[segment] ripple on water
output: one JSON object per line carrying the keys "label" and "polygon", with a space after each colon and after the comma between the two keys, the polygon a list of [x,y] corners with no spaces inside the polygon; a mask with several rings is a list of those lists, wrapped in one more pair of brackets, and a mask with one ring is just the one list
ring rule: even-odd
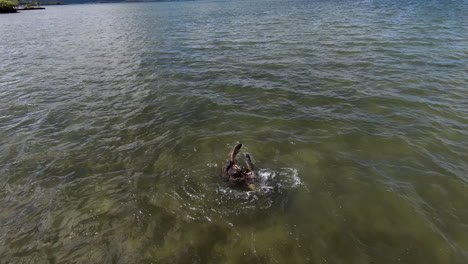
{"label": "ripple on water", "polygon": [[[178,204],[174,210],[183,210],[179,213],[186,216],[187,219],[198,221],[207,220],[211,222],[221,223],[225,223],[226,219],[236,216],[247,215],[258,210],[267,210],[279,202],[295,189],[304,186],[306,190],[307,188],[300,180],[297,169],[291,168],[277,169],[279,170],[263,169],[258,171],[260,179],[259,187],[256,191],[252,191],[246,187],[232,186],[225,182],[220,177],[218,181],[213,182],[210,175],[202,176],[208,171],[213,171],[212,169],[200,171],[194,170],[186,173],[183,182],[179,183],[176,189],[167,193],[166,199],[170,199],[172,203]],[[208,168],[214,167],[211,163]],[[206,182],[199,178],[203,178],[208,181]]]}

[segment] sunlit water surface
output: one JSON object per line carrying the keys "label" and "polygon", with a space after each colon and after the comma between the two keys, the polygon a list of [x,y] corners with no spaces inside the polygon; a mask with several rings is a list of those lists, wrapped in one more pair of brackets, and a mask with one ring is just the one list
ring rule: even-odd
{"label": "sunlit water surface", "polygon": [[[456,1],[336,1],[265,1],[212,1],[52,6],[44,10],[0,15],[0,263],[468,263],[468,172],[467,1]],[[228,186],[220,176],[220,169],[233,145],[243,143],[243,153],[250,152],[262,178],[262,192]]]}

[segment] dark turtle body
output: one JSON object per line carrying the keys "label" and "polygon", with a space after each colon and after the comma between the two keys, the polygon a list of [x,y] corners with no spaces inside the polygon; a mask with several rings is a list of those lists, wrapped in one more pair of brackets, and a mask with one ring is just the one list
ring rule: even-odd
{"label": "dark turtle body", "polygon": [[236,155],[238,154],[242,144],[237,144],[234,148],[230,154],[230,158],[222,168],[222,175],[232,184],[242,184],[247,185],[251,190],[256,190],[257,174],[254,169],[254,166],[252,162],[249,154],[245,154],[245,162],[247,167],[244,167],[238,164],[235,160]]}

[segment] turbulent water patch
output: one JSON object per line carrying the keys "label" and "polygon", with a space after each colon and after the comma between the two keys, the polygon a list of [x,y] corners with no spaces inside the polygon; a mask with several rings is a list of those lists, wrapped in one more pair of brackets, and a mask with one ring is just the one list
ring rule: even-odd
{"label": "turbulent water patch", "polygon": [[298,187],[302,185],[307,188],[302,182],[299,177],[297,169],[291,168],[284,168],[277,171],[266,169],[258,170],[258,189],[254,190],[249,190],[245,188],[233,187],[220,187],[217,191],[221,194],[229,196],[228,199],[256,200],[260,197],[272,195],[279,194]]}

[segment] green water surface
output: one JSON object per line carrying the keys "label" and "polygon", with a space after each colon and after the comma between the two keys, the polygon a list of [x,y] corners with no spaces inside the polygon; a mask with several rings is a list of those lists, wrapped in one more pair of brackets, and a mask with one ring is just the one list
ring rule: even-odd
{"label": "green water surface", "polygon": [[[444,263],[468,263],[468,114],[466,1],[337,1],[272,1],[206,1],[52,6],[44,10],[0,16],[0,263]],[[221,167],[236,143],[243,143],[242,153],[250,153],[263,178],[264,192],[253,193],[246,188],[229,186],[220,176]]]}

